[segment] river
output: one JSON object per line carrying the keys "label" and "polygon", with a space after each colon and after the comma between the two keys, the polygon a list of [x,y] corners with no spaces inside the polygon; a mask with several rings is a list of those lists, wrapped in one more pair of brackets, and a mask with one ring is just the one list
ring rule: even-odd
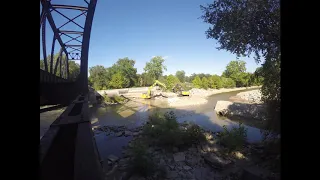
{"label": "river", "polygon": [[[246,90],[232,92],[217,94],[208,97],[208,103],[201,105],[184,107],[174,108],[168,108],[168,104],[157,100],[142,100],[140,99],[132,100],[122,105],[107,106],[105,107],[101,105],[94,106],[90,105],[90,115],[92,126],[96,127],[108,125],[113,125],[118,126],[123,125],[129,127],[135,127],[140,126],[147,121],[150,114],[155,111],[166,111],[170,110],[174,111],[179,122],[188,121],[193,122],[205,129],[215,131],[221,131],[223,124],[229,128],[234,126],[238,126],[238,123],[216,115],[214,108],[218,100],[229,100],[230,96],[234,96],[238,93]],[[125,146],[131,139],[131,137],[117,137],[107,136],[103,133],[95,132],[95,137],[101,159],[105,159],[109,154],[113,154],[117,156],[121,156],[122,146]],[[43,113],[40,114],[40,139],[51,124],[63,111],[62,109],[52,111]],[[250,142],[260,141],[262,137],[259,129],[244,125],[247,129],[247,140]],[[181,97],[185,99],[190,97]]]}
{"label": "river", "polygon": [[[174,108],[168,108],[168,104],[162,102],[157,100],[133,100],[123,105],[106,106],[106,107],[100,105],[90,107],[92,125],[95,127],[110,125],[120,126],[123,125],[130,128],[140,126],[148,120],[148,116],[155,111],[166,111],[171,110],[175,112],[178,122],[182,122],[186,121],[193,122],[208,130],[217,131],[221,131],[223,124],[229,128],[236,126],[238,126],[238,123],[222,117],[217,116],[214,110],[217,101],[222,100],[229,100],[230,96],[234,96],[238,93],[246,90],[241,91],[237,91],[212,95],[213,96],[208,97],[208,103],[201,105],[184,107]],[[109,154],[113,154],[117,156],[121,156],[122,146],[125,146],[131,139],[131,137],[119,137],[107,136],[103,133],[95,134],[96,141],[100,153],[101,159],[105,159]],[[260,141],[262,137],[259,129],[254,127],[246,126],[247,130],[247,138],[248,142],[253,142]],[[188,98],[187,96],[182,98]]]}

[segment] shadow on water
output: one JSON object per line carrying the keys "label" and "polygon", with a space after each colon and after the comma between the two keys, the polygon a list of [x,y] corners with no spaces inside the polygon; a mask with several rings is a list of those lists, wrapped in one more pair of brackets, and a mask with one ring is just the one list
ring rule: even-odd
{"label": "shadow on water", "polygon": [[[204,105],[200,105],[195,107],[170,108],[165,104],[158,104],[153,100],[132,100],[122,105],[118,105],[108,106],[98,105],[90,107],[90,113],[92,127],[109,126],[126,126],[128,129],[141,126],[148,120],[149,115],[156,111],[166,112],[171,110],[176,114],[178,122],[193,122],[205,129],[213,131],[213,132],[222,131],[224,125],[229,129],[238,125],[238,123],[224,118],[218,117],[214,110],[214,106],[218,100],[228,100],[229,97],[240,92],[233,92],[231,93],[218,94],[208,98],[208,103]],[[124,137],[107,136],[103,131],[99,133],[95,133],[95,137],[101,158],[103,160],[107,158],[111,154],[121,157],[122,147],[126,145],[132,138],[132,136]],[[247,138],[248,142],[256,142],[262,139],[260,129],[244,125],[247,129]]]}

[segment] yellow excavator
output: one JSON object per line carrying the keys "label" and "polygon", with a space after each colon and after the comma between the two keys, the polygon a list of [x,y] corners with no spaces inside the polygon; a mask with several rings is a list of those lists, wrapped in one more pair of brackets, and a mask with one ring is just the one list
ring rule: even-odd
{"label": "yellow excavator", "polygon": [[190,92],[188,91],[184,91],[184,90],[180,84],[176,84],[172,89],[172,91],[178,95],[179,96],[189,96],[190,94]]}
{"label": "yellow excavator", "polygon": [[144,99],[151,99],[153,95],[151,91],[154,86],[159,85],[166,89],[166,85],[157,80],[155,80],[155,83],[151,86],[149,87],[147,93],[144,93],[140,96]]}

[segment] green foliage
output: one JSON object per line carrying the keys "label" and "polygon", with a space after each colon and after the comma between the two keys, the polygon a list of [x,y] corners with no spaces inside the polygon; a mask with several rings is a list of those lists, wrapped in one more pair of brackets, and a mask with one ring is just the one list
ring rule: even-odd
{"label": "green foliage", "polygon": [[178,83],[180,83],[179,79],[175,76],[173,75],[168,75],[166,79],[166,82],[165,83],[168,90],[170,90]]}
{"label": "green foliage", "polygon": [[163,70],[167,70],[166,66],[164,65],[163,64],[165,60],[160,56],[155,56],[149,61],[151,62],[147,62],[145,68],[144,66],[144,71],[154,79],[158,79],[163,73]]}
{"label": "green foliage", "polygon": [[202,132],[200,127],[198,125],[194,124],[193,124],[189,127],[188,127],[182,137],[183,140],[182,140],[185,144],[186,145],[190,145],[194,143],[198,143],[206,140],[206,139]]}
{"label": "green foliage", "polygon": [[259,86],[263,84],[263,80],[264,80],[262,73],[263,69],[262,71],[262,67],[258,67],[252,75],[250,76],[249,83],[250,87],[251,85],[255,86]]}
{"label": "green foliage", "polygon": [[261,89],[262,95],[262,99],[268,106],[268,115],[267,128],[274,131],[279,132],[280,132],[280,110],[281,98],[280,94],[281,90],[280,77],[280,59],[276,60],[273,61],[275,62],[270,61],[266,61],[262,66],[263,70],[262,71],[264,79],[263,80],[263,85]]}
{"label": "green foliage", "polygon": [[193,86],[196,88],[201,88],[202,86],[202,82],[199,76],[196,76],[192,82]]}
{"label": "green foliage", "polygon": [[141,80],[142,78],[142,83],[143,85],[141,86],[149,86],[153,84],[155,80],[155,79],[148,74],[146,73],[142,73],[141,78],[142,76]]}
{"label": "green foliage", "polygon": [[201,129],[197,125],[193,125],[185,130],[180,129],[175,115],[172,111],[164,114],[162,113],[157,112],[149,116],[149,122],[148,124],[144,126],[143,133],[148,137],[153,140],[156,140],[155,143],[160,146],[165,147],[179,146],[190,145],[190,144],[199,142],[205,139],[204,135],[201,133]]}
{"label": "green foliage", "polygon": [[208,79],[205,77],[203,77],[201,81],[202,83],[201,84],[201,88],[208,89],[209,85]]}
{"label": "green foliage", "polygon": [[230,151],[237,150],[241,150],[243,147],[246,141],[247,135],[247,129],[240,123],[239,122],[239,127],[232,127],[231,131],[230,129],[229,131],[225,125],[223,127],[223,131],[221,134],[220,140],[221,144],[225,145]]}
{"label": "green foliage", "polygon": [[223,88],[223,84],[221,79],[222,78],[217,75],[213,75],[209,77],[209,87],[213,89],[218,89]]}
{"label": "green foliage", "polygon": [[128,83],[128,79],[127,79],[123,76],[121,72],[117,72],[116,74],[112,75],[111,81],[109,83],[109,87],[116,89],[126,87],[124,86]]}
{"label": "green foliage", "polygon": [[115,95],[111,97],[110,97],[106,94],[104,94],[103,97],[104,102],[107,103],[122,103],[126,101],[126,100],[127,99],[122,96]]}
{"label": "green foliage", "polygon": [[108,81],[106,70],[103,66],[98,65],[96,66],[90,67],[89,70],[90,75],[89,77],[89,81],[92,82],[94,90],[101,90],[107,87],[107,79]]}
{"label": "green foliage", "polygon": [[193,82],[193,81],[196,77],[197,76],[201,79],[204,77],[208,78],[212,75],[208,74],[201,73],[197,74],[193,73],[193,75],[192,73],[190,77],[187,77],[188,81],[186,82]]}
{"label": "green foliage", "polygon": [[[52,69],[54,73],[55,66],[56,68],[56,75],[59,76],[61,75],[63,78],[66,78],[66,71],[65,73],[66,67],[66,56],[64,55],[62,55],[62,61],[61,68],[62,72],[60,72],[60,63],[61,61],[56,65],[57,61],[58,61],[59,53],[58,53],[53,56],[53,63]],[[75,80],[80,73],[80,65],[76,63],[75,62],[75,61],[70,60],[68,61],[69,71],[69,79],[71,79]],[[51,62],[50,64],[51,59],[51,55],[49,55],[48,57],[47,55],[48,70],[50,73]],[[44,60],[40,60],[40,69],[45,70],[45,67]]]}
{"label": "green foliage", "polygon": [[179,80],[180,82],[184,83],[185,81],[185,77],[186,79],[185,75],[185,71],[181,70],[182,71],[177,71],[175,75]]}
{"label": "green foliage", "polygon": [[239,60],[235,61],[231,61],[226,67],[226,69],[223,73],[222,76],[228,78],[230,78],[235,81],[237,87],[243,87],[248,86],[248,82],[250,78],[250,74],[246,73],[246,66],[245,68],[246,62],[244,61]]}
{"label": "green foliage", "polygon": [[125,78],[125,82],[122,87],[124,88],[129,87],[131,87],[135,85],[137,80],[137,70],[138,69],[134,68],[135,62],[134,60],[131,60],[127,57],[120,59],[111,67],[114,72],[121,72],[121,73],[124,77]]}
{"label": "green foliage", "polygon": [[207,37],[217,39],[221,46],[217,49],[224,49],[240,56],[249,56],[253,51],[255,54],[254,58],[259,63],[261,54],[265,61],[262,70],[262,78],[258,82],[262,80],[263,82],[262,90],[263,99],[268,105],[269,110],[268,124],[270,123],[269,127],[279,132],[280,118],[279,114],[280,112],[280,63],[281,56],[280,49],[280,0],[251,0],[247,1],[229,0],[215,0],[212,4],[208,4],[206,7],[200,6],[204,13],[202,17],[205,22],[211,24],[210,28],[206,31]]}
{"label": "green foliage", "polygon": [[142,143],[143,142],[137,141],[133,144],[133,146],[131,150],[132,154],[132,158],[130,160],[129,165],[130,163],[129,171],[140,175],[146,177],[152,175],[156,170],[157,169],[157,165],[152,161],[152,156],[147,151],[147,146]]}
{"label": "green foliage", "polygon": [[236,85],[235,81],[234,81],[230,78],[221,77],[222,85],[224,88],[232,88],[236,87]]}
{"label": "green foliage", "polygon": [[211,25],[206,32],[207,38],[217,39],[220,45],[219,49],[224,49],[240,56],[249,56],[252,52],[255,53],[255,58],[259,63],[261,53],[265,59],[278,58],[280,51],[280,0],[250,0],[246,1],[232,0],[217,0],[206,6],[200,6],[203,13],[202,19]]}

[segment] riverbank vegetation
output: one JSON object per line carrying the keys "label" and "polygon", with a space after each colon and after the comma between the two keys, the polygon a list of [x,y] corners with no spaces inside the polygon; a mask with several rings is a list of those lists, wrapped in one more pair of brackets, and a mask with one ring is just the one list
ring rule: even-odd
{"label": "riverbank vegetation", "polygon": [[[213,173],[206,175],[210,178],[218,177],[223,179],[232,177],[240,178],[241,174],[245,172],[245,168],[254,166],[250,163],[245,163],[240,159],[251,159],[256,152],[256,145],[247,143],[247,129],[241,124],[237,127],[230,129],[224,128],[223,132],[218,132],[206,131],[197,125],[190,123],[178,123],[175,114],[172,112],[161,113],[157,112],[150,115],[148,123],[141,127],[129,130],[123,129],[123,134],[133,134],[133,139],[129,143],[128,147],[124,147],[123,156],[118,162],[119,169],[123,170],[126,178],[136,178],[143,177],[149,179],[175,179],[179,178],[183,179],[202,178],[196,172],[200,169],[209,167]],[[266,178],[272,176],[269,168],[262,167],[263,172],[268,172],[262,175]],[[255,159],[255,162],[265,161],[262,159]],[[230,169],[236,170],[231,173]]]}
{"label": "riverbank vegetation", "polygon": [[127,98],[126,98],[122,96],[114,95],[109,97],[107,94],[104,94],[102,100],[103,98],[103,102],[107,104],[121,104],[127,102]]}
{"label": "riverbank vegetation", "polygon": [[121,88],[136,87],[149,86],[153,84],[155,80],[158,80],[166,85],[168,90],[170,90],[177,84],[181,84],[183,88],[187,90],[193,88],[193,87],[206,89],[210,88],[213,89],[254,86],[261,85],[263,78],[258,72],[259,67],[255,73],[250,73],[246,71],[245,62],[240,60],[232,61],[228,64],[225,71],[221,76],[217,75],[203,74],[203,73],[186,76],[184,70],[177,71],[175,75],[162,75],[166,68],[164,64],[165,60],[160,56],[156,56],[146,63],[144,70],[145,72],[141,74],[137,74],[137,69],[134,67],[135,61],[126,57],[118,60],[113,66],[106,68],[100,65],[94,66],[89,68],[90,75],[89,78],[89,84],[96,90],[114,89]]}

